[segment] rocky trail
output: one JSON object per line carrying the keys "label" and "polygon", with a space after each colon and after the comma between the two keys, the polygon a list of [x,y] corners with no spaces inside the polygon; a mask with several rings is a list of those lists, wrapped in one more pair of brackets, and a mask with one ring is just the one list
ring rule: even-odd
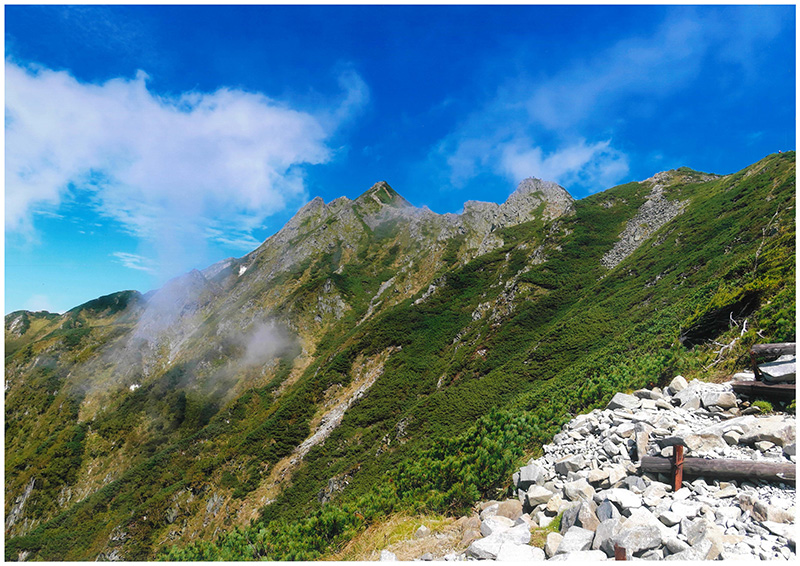
{"label": "rocky trail", "polygon": [[[671,456],[676,443],[684,444],[686,457],[796,464],[796,426],[793,414],[772,413],[761,416],[757,407],[735,394],[730,383],[715,384],[675,377],[667,388],[616,394],[606,408],[575,417],[543,448],[544,454],[517,471],[512,478],[518,498],[480,502],[471,517],[462,517],[435,533],[422,524],[412,541],[398,542],[380,552],[380,560],[412,559],[433,560],[615,560],[615,546],[623,548],[628,560],[796,560],[796,494],[794,481],[772,483],[754,478],[739,481],[710,477],[685,478],[680,489],[674,492],[670,475],[641,471],[642,456]],[[408,550],[419,546],[419,540],[438,537],[442,544],[426,544],[424,554],[414,556]]]}

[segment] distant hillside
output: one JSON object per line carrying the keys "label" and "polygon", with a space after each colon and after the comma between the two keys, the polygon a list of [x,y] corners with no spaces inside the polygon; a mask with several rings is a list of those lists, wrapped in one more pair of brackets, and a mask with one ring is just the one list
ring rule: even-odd
{"label": "distant hillside", "polygon": [[6,560],[184,559],[313,559],[328,556],[377,517],[398,511],[453,513],[506,490],[511,473],[573,414],[605,404],[616,391],[662,384],[674,376],[725,375],[747,363],[744,355],[750,343],[795,341],[795,152],[771,155],[733,175],[718,176],[680,168],[575,201],[558,185],[529,178],[502,204],[467,202],[460,216],[416,208],[381,181],[356,199],[312,200],[282,229],[249,254],[176,278],[154,293],[121,292],[91,301],[62,315],[17,311],[6,316]]}

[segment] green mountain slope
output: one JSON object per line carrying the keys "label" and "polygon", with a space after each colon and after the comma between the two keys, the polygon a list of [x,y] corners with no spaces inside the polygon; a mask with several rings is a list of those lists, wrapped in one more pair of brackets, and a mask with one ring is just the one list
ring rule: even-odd
{"label": "green mountain slope", "polygon": [[795,340],[795,154],[771,155],[736,174],[721,177],[680,169],[574,201],[557,185],[527,179],[503,205],[469,202],[462,215],[441,215],[413,207],[383,182],[355,200],[311,201],[284,228],[249,255],[187,274],[147,297],[131,291],[97,299],[62,315],[18,312],[6,316],[6,559],[70,559],[167,557],[177,559],[319,558],[378,516],[394,510],[460,511],[479,497],[497,494],[524,453],[546,441],[569,413],[601,405],[617,390],[664,382],[679,372],[689,377],[732,371],[750,343]]}

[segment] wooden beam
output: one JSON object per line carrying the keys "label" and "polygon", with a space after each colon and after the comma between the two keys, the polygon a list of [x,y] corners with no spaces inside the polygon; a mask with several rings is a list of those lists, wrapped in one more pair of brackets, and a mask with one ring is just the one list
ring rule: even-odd
{"label": "wooden beam", "polygon": [[751,346],[750,353],[754,355],[774,355],[778,356],[788,354],[795,354],[796,350],[796,343],[773,343],[771,344],[759,344]]}
{"label": "wooden beam", "polygon": [[766,397],[789,401],[795,399],[796,391],[795,383],[782,383],[769,385],[759,381],[744,381],[738,382],[734,381],[731,386],[735,392],[753,397]]}
{"label": "wooden beam", "polygon": [[[683,463],[683,475],[695,477],[703,476],[724,479],[732,479],[749,480],[758,479],[775,482],[790,483],[794,484],[796,480],[796,466],[792,463],[785,463],[761,461],[722,459],[707,459],[686,457]],[[674,462],[669,458],[653,456],[644,456],[640,463],[641,471],[671,474],[674,468]]]}

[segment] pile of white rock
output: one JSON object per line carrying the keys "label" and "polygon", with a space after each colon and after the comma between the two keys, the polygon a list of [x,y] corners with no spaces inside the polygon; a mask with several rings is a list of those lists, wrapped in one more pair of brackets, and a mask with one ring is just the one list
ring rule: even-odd
{"label": "pile of white rock", "polygon": [[[720,559],[795,559],[795,485],[759,481],[722,481],[710,477],[685,480],[681,489],[674,493],[667,475],[643,473],[638,462],[643,455],[670,456],[676,441],[686,446],[685,456],[784,462],[796,462],[795,418],[791,415],[757,415],[738,400],[730,384],[710,384],[677,376],[666,389],[638,390],[632,395],[617,393],[606,408],[575,417],[544,448],[544,456],[531,461],[513,475],[518,500],[482,503],[480,517],[474,517],[475,537],[461,559],[571,560],[578,559],[599,560],[614,559],[615,545],[625,549],[627,559],[707,560]],[[560,515],[560,531],[549,533],[543,550],[529,545],[531,529],[548,527]]]}

